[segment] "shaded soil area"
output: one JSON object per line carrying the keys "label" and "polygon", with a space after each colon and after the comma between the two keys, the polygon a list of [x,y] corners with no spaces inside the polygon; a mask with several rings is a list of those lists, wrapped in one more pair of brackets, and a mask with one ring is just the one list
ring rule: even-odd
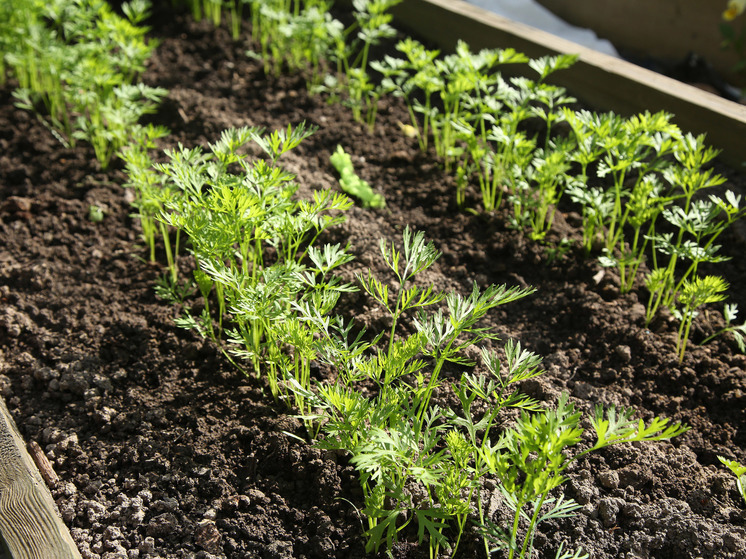
{"label": "shaded soil area", "polygon": [[[357,476],[345,456],[321,451],[306,443],[304,426],[281,405],[275,405],[263,380],[240,374],[213,345],[174,325],[175,310],[156,297],[153,288],[163,269],[146,261],[120,163],[103,173],[88,146],[65,149],[35,116],[14,108],[9,86],[0,91],[0,391],[25,438],[41,444],[61,480],[52,494],[84,558],[364,558],[362,496]],[[377,240],[397,240],[406,224],[424,232],[444,255],[422,280],[439,288],[470,292],[472,284],[534,285],[537,294],[494,311],[487,323],[504,339],[515,338],[544,357],[545,376],[525,382],[522,390],[551,407],[563,391],[586,413],[598,404],[633,407],[644,420],[659,414],[689,424],[693,430],[671,442],[622,446],[597,453],[573,465],[563,492],[584,506],[577,517],[543,526],[536,543],[541,558],[552,558],[561,541],[587,549],[593,558],[746,558],[746,514],[731,475],[716,459],[719,454],[746,463],[746,359],[726,335],[703,347],[695,344],[723,323],[718,311],[705,312],[695,323],[692,347],[681,365],[674,352],[677,322],[664,318],[644,327],[644,289],[620,296],[617,278],[575,250],[553,261],[545,249],[507,227],[505,214],[477,215],[459,212],[454,203],[454,180],[400,132],[398,123],[408,121],[405,109],[393,101],[383,103],[374,135],[352,120],[347,109],[308,95],[303,77],[267,78],[258,63],[245,56],[247,43],[231,41],[226,31],[170,15],[155,19],[153,34],[162,40],[143,81],[170,89],[170,96],[153,120],[173,130],[163,146],[208,144],[226,127],[252,125],[273,129],[306,120],[320,129],[284,160],[285,169],[297,174],[301,196],[319,188],[339,188],[328,157],[340,143],[352,154],[358,174],[387,197],[384,210],[353,208],[333,238],[350,243],[357,258],[345,275],[371,268],[384,274]],[[731,283],[731,300],[746,309],[743,229],[735,229],[721,240],[732,260],[716,268]],[[347,298],[340,311],[373,329],[386,325],[382,312],[361,293]],[[563,207],[553,236],[578,237],[579,215]],[[394,557],[411,559],[428,555],[408,532],[394,548]],[[459,551],[461,557],[485,556],[478,534],[469,528]],[[505,521],[505,506],[493,484],[486,506],[494,521]],[[97,224],[87,218],[91,204],[104,208],[104,220]],[[742,189],[742,179],[723,167],[729,187]]]}

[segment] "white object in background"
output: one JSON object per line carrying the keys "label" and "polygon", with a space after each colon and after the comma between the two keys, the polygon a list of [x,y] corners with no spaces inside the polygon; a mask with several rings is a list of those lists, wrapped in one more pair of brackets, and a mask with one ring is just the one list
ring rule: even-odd
{"label": "white object in background", "polygon": [[477,6],[501,16],[533,27],[555,35],[597,51],[617,57],[619,56],[613,45],[607,40],[599,39],[593,31],[573,26],[559,18],[547,9],[531,0],[465,0],[471,4]]}

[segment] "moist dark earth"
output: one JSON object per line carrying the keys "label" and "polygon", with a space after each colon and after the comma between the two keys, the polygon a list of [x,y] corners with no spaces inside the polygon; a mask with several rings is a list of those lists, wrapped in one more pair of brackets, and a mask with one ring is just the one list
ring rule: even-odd
{"label": "moist dark earth", "polygon": [[[103,173],[87,145],[66,150],[34,115],[13,107],[11,81],[0,92],[0,391],[26,440],[40,443],[60,479],[52,494],[84,558],[356,558],[365,557],[360,483],[345,456],[315,449],[293,411],[273,401],[263,380],[241,374],[214,345],[174,325],[176,310],[155,296],[154,286],[164,269],[148,262],[120,161]],[[701,347],[696,344],[724,323],[719,309],[709,309],[695,321],[690,349],[680,365],[675,354],[676,321],[664,317],[644,326],[645,289],[620,296],[617,278],[576,249],[553,261],[544,248],[508,227],[505,214],[474,215],[457,209],[453,182],[431,154],[420,154],[415,141],[401,135],[398,122],[407,122],[406,110],[395,101],[383,101],[376,131],[372,135],[342,107],[308,95],[303,76],[267,77],[258,62],[247,57],[248,40],[232,41],[227,31],[168,12],[155,15],[151,35],[162,40],[142,80],[171,90],[153,121],[172,129],[161,147],[207,145],[227,127],[254,125],[273,129],[304,120],[320,129],[284,160],[284,167],[297,175],[301,196],[320,188],[340,188],[328,158],[339,143],[352,155],[358,174],[387,198],[385,210],[353,208],[331,239],[350,243],[357,260],[344,272],[350,277],[369,267],[384,274],[377,240],[397,241],[406,224],[424,233],[444,255],[421,281],[466,293],[473,284],[534,285],[536,294],[494,311],[487,322],[502,339],[514,338],[544,357],[545,375],[524,383],[523,391],[551,407],[563,391],[587,414],[597,404],[633,407],[644,420],[659,415],[688,424],[692,430],[668,442],[620,446],[596,453],[573,465],[563,492],[583,505],[577,517],[541,526],[536,541],[538,557],[552,559],[559,544],[587,549],[593,558],[746,558],[746,512],[732,476],[717,460],[718,454],[746,463],[746,359],[727,335]],[[722,237],[723,251],[733,259],[712,270],[731,282],[730,300],[745,309],[743,228]],[[346,300],[339,311],[372,329],[385,327],[382,311],[360,293]],[[552,239],[578,239],[579,216],[571,206],[561,207]],[[397,559],[426,557],[428,548],[416,546],[416,534],[405,532],[392,553]],[[461,558],[485,556],[477,531],[469,527],[458,551]],[[487,494],[487,511],[499,522],[506,511],[493,484]],[[729,168],[718,166],[731,188],[742,189],[743,179]],[[91,204],[105,209],[100,224],[87,219]]]}

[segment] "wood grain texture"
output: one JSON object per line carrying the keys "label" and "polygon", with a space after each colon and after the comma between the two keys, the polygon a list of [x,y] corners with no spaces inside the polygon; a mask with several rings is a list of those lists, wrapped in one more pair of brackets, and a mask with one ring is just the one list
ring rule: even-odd
{"label": "wood grain texture", "polygon": [[[591,29],[626,53],[642,57],[653,57],[664,62],[681,62],[691,51],[705,58],[717,72],[738,85],[743,85],[744,74],[732,72],[739,59],[735,49],[721,49],[722,38],[719,27],[723,21],[722,14],[726,7],[726,0],[708,1],[696,0],[538,0],[538,2],[570,24]],[[744,18],[739,18],[731,23],[736,35],[744,31]]]}
{"label": "wood grain texture", "polygon": [[513,48],[531,57],[572,53],[579,54],[579,60],[572,68],[555,73],[550,81],[566,88],[570,94],[599,111],[611,110],[627,117],[645,111],[656,112],[661,110],[675,114],[674,121],[685,131],[697,134],[706,133],[708,144],[722,150],[721,159],[738,169],[746,159],[746,107],[619,59],[606,55],[553,35],[499,16],[460,0],[406,0],[391,10],[399,24],[440,47],[445,52],[451,52],[460,38],[466,41],[474,51],[484,48]]}
{"label": "wood grain texture", "polygon": [[59,516],[50,492],[26,449],[22,439],[2,398],[0,396],[0,532],[13,559],[80,559],[80,555],[67,528]]}

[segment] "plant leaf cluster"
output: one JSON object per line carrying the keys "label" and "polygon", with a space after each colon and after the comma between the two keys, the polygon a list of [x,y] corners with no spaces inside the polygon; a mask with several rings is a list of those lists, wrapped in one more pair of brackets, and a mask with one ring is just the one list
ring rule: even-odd
{"label": "plant leaf cluster", "polygon": [[382,195],[374,192],[368,183],[360,178],[355,172],[350,155],[346,153],[341,146],[337,146],[336,151],[330,156],[330,161],[340,176],[340,186],[344,192],[361,200],[363,207],[370,208],[380,208],[385,207],[385,200]]}
{"label": "plant leaf cluster", "polygon": [[249,51],[249,55],[259,58],[263,64],[266,72],[277,75],[286,69],[292,71],[306,70],[310,72],[309,86],[317,86],[321,84],[326,74],[326,63],[331,60],[330,54],[343,39],[344,28],[342,23],[332,17],[329,11],[333,2],[329,0],[307,0],[303,2],[299,0],[244,0],[250,9],[252,43],[259,45],[259,52]]}
{"label": "plant leaf cluster", "polygon": [[[277,161],[315,131],[303,123],[268,133],[257,127],[227,129],[207,151],[199,147],[167,150],[165,163],[153,163],[145,153],[128,159],[131,181],[151,186],[155,194],[153,224],[162,231],[169,272],[159,286],[159,295],[183,307],[177,324],[192,329],[222,345],[223,335],[227,340],[226,355],[248,361],[257,375],[266,373],[273,396],[279,398],[284,385],[280,382],[289,374],[304,388],[309,383],[313,333],[295,320],[295,305],[310,304],[322,318],[333,308],[339,295],[354,288],[337,279],[333,271],[351,259],[347,249],[336,244],[317,244],[324,231],[341,223],[352,202],[346,195],[328,190],[315,190],[311,200],[297,199],[295,177],[280,166]],[[192,258],[193,277],[181,279],[177,260],[181,241]],[[185,294],[196,292],[201,298],[201,308],[197,314],[184,304]],[[258,147],[264,157],[252,158],[247,153],[249,143]]]}
{"label": "plant leaf cluster", "polygon": [[[317,360],[337,373],[335,381],[316,381],[310,389],[291,379],[289,386],[313,411],[304,418],[317,423],[322,436],[316,443],[323,448],[345,451],[359,473],[367,522],[368,552],[389,549],[406,532],[428,547],[433,558],[446,548],[453,557],[470,520],[483,531],[487,555],[493,542],[509,550],[509,557],[531,557],[535,531],[542,521],[568,516],[580,506],[571,501],[549,495],[566,480],[563,473],[572,461],[594,450],[623,442],[664,440],[685,432],[688,427],[655,417],[649,424],[633,420],[631,410],[598,409],[591,420],[597,443],[569,457],[567,451],[582,442],[581,416],[563,395],[556,410],[547,410],[518,390],[521,382],[542,374],[540,357],[510,339],[501,354],[482,345],[497,338],[478,323],[491,309],[528,296],[534,289],[492,285],[482,291],[476,285],[469,296],[422,287],[414,280],[436,263],[440,254],[422,233],[405,228],[400,249],[382,240],[379,251],[393,279],[389,283],[369,271],[357,278],[364,291],[390,316],[391,330],[369,335],[338,317],[331,319],[306,304],[297,304],[298,318],[318,335],[313,343]],[[499,528],[484,516],[483,477],[496,476],[504,500],[515,513],[510,529]],[[500,415],[507,407],[521,410],[520,420],[510,429],[500,429]],[[433,395],[451,389],[460,404],[454,409],[440,407]],[[405,316],[409,317],[415,331],[406,337],[400,330]],[[470,349],[480,346],[481,363],[475,368]],[[566,555],[560,550],[557,557],[583,557],[582,552]],[[527,529],[519,523],[527,519]]]}
{"label": "plant leaf cluster", "polygon": [[104,0],[61,0],[45,3],[28,0],[4,3],[3,21],[0,25],[0,74],[4,80],[8,71],[18,81],[18,88],[13,92],[17,106],[36,112],[65,145],[72,145],[78,140],[85,140],[91,144],[102,167],[106,168],[111,160],[143,128],[138,122],[143,115],[153,112],[167,91],[135,82],[158,42],[145,40],[146,27],[140,24],[148,17],[150,6],[149,0],[132,0],[121,5],[125,17],[118,16]]}

